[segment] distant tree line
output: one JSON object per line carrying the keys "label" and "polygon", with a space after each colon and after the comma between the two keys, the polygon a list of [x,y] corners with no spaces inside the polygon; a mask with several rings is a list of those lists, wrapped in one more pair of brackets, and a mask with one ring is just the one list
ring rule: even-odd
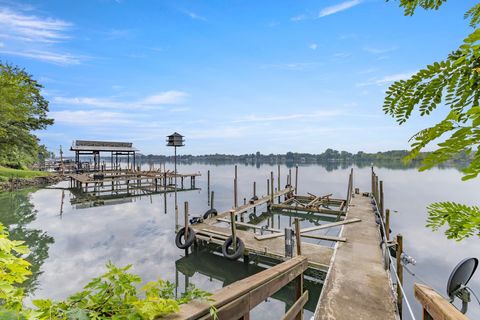
{"label": "distant tree line", "polygon": [[[322,153],[317,154],[288,152],[285,154],[263,154],[258,151],[256,153],[239,155],[225,154],[190,155],[188,154],[178,155],[177,160],[181,162],[227,163],[283,163],[292,164],[311,163],[342,162],[352,163],[351,162],[361,163],[382,162],[390,161],[401,162],[410,152],[406,150],[394,150],[382,152],[370,153],[360,151],[354,154],[346,151],[340,151],[328,148]],[[140,161],[155,163],[173,161],[174,156],[156,155],[140,155]],[[465,153],[459,153],[451,162],[469,162],[469,156]],[[414,160],[419,162],[430,153],[423,152]]]}

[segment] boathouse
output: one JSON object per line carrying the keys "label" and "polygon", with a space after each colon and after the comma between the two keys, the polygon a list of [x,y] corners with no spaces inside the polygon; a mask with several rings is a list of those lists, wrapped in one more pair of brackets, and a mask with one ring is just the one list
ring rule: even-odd
{"label": "boathouse", "polygon": [[127,168],[130,168],[130,157],[132,160],[132,168],[136,169],[135,155],[138,150],[133,147],[133,143],[129,142],[96,141],[80,140],[74,140],[70,149],[70,151],[75,151],[75,164],[78,169],[82,169],[82,164],[80,158],[82,156],[93,156],[93,168],[89,168],[94,171],[98,171],[102,169],[101,165],[101,153],[105,153],[110,154],[110,170],[118,170],[119,166],[119,157],[127,157]]}

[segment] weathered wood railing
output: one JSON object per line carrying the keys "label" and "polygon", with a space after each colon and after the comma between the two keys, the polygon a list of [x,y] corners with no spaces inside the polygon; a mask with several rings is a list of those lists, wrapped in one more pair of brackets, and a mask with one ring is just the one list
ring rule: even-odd
{"label": "weathered wood railing", "polygon": [[468,318],[444,298],[434,290],[427,286],[420,284],[416,283],[414,286],[414,293],[417,300],[421,303],[423,310],[423,320],[429,320],[431,319],[436,320],[468,320]]}
{"label": "weathered wood railing", "polygon": [[166,318],[172,320],[184,319],[188,320],[199,319],[212,319],[210,312],[210,307],[212,303],[218,310],[217,314],[220,320],[229,319],[235,320],[240,319],[249,319],[249,311],[293,280],[296,287],[296,301],[287,312],[283,319],[303,319],[303,307],[308,299],[308,291],[303,292],[303,273],[308,267],[307,257],[297,256],[278,265],[236,282],[221,289],[214,293],[212,297],[213,302],[201,301],[194,301],[182,306],[181,311]]}

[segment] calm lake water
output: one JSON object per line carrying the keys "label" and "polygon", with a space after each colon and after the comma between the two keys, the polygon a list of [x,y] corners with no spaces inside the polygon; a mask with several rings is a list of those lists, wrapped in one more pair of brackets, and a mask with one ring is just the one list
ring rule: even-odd
{"label": "calm lake water", "polygon": [[[146,282],[160,277],[177,283],[179,294],[189,284],[212,291],[259,271],[273,262],[255,257],[249,264],[228,261],[209,249],[188,256],[174,245],[174,194],[160,194],[123,199],[103,206],[74,205],[75,196],[67,190],[43,188],[0,194],[0,222],[8,226],[13,237],[26,240],[32,251],[33,269],[35,275],[28,284],[31,297],[61,299],[81,289],[90,279],[103,273],[107,260],[119,265],[133,264],[132,272],[139,274]],[[449,200],[470,204],[478,204],[480,180],[461,182],[461,172],[454,168],[434,169],[421,173],[414,168],[402,169],[374,168],[384,184],[386,207],[392,210],[392,234],[403,233],[405,251],[417,260],[417,264],[410,269],[444,295],[447,279],[454,266],[465,257],[480,257],[480,239],[474,238],[458,242],[446,239],[443,232],[433,232],[425,227],[427,205],[432,202]],[[233,205],[233,165],[188,164],[178,166],[181,173],[202,172],[202,177],[197,178],[196,190],[178,193],[178,200],[181,216],[183,216],[183,202],[188,200],[192,217],[203,214],[208,208],[206,171],[211,170],[211,190],[215,191],[215,208],[220,211],[229,210]],[[299,168],[299,193],[331,194],[345,199],[350,166],[334,166],[306,165]],[[276,173],[277,167],[268,165],[238,165],[239,204],[252,196],[252,182],[257,181],[257,195],[266,195],[270,170]],[[291,304],[292,288],[288,287],[253,310],[251,319],[279,319]],[[312,298],[306,306],[305,319],[311,318],[322,284],[322,274],[314,274],[305,282]],[[370,167],[354,167],[354,186],[370,192]],[[417,318],[421,318],[420,308],[413,296],[413,282],[420,280],[404,272],[405,287]],[[468,314],[473,319],[480,319],[480,308],[475,301],[471,301]],[[276,228],[286,226],[288,218],[273,215],[269,217]],[[480,295],[480,270],[471,280],[470,286]],[[281,165],[282,188],[285,184],[288,167]],[[69,183],[63,182],[56,187],[67,187]],[[339,229],[331,229],[328,234],[335,234]],[[404,307],[405,320],[410,318]]]}

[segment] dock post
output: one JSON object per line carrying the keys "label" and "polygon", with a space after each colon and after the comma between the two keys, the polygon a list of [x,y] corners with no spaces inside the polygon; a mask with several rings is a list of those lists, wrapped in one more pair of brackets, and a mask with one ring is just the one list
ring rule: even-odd
{"label": "dock post", "polygon": [[271,182],[270,180],[271,186],[271,194],[270,198],[271,204],[270,202],[271,206],[274,202],[274,178],[273,171],[271,171]]}
{"label": "dock post", "polygon": [[270,194],[270,181],[271,180],[267,179],[267,196],[271,195]]}
{"label": "dock post", "polygon": [[384,198],[383,185],[383,181],[380,181],[379,184],[379,198],[380,198],[379,202],[380,208],[379,207],[380,213],[380,214],[382,217],[383,220],[385,216],[384,213]]}
{"label": "dock post", "polygon": [[298,165],[296,165],[295,170],[295,175],[296,173],[295,180],[295,195],[299,194],[298,193]]}
{"label": "dock post", "polygon": [[376,174],[375,179],[375,185],[376,201],[378,207],[379,204],[379,178]]}
{"label": "dock post", "polygon": [[375,173],[372,173],[372,194],[373,198],[376,198],[375,185],[375,175],[376,177]]}
{"label": "dock post", "polygon": [[210,207],[210,209],[213,209],[214,207],[214,191],[211,191]]}
{"label": "dock post", "polygon": [[293,256],[293,247],[294,243],[293,236],[294,233],[292,228],[285,227],[285,257],[288,258],[292,258]]}
{"label": "dock post", "polygon": [[[253,194],[252,198],[254,198],[256,195],[256,183],[254,180],[253,185]],[[254,206],[253,211],[255,214],[256,212],[256,206]]]}
{"label": "dock post", "polygon": [[230,210],[230,221],[232,234],[233,248],[235,252],[236,250],[236,244],[237,240],[236,235],[236,227],[235,216],[235,212],[234,210]]}
{"label": "dock post", "polygon": [[298,218],[295,218],[295,232],[296,240],[297,256],[299,256],[302,254],[301,251],[301,244],[300,227],[300,222]]}
{"label": "dock post", "polygon": [[400,286],[403,286],[403,266],[401,262],[401,258],[403,251],[403,236],[399,233],[396,238],[397,242],[396,255],[396,259],[397,279],[398,283],[397,284],[397,302],[400,319],[402,316],[402,307],[403,301],[402,303],[403,298],[402,293]]}
{"label": "dock post", "polygon": [[[281,179],[280,181],[281,174],[280,169],[280,165],[279,163],[277,169],[278,167],[277,182],[277,188],[279,192],[281,189]],[[278,197],[278,203],[282,202],[281,201],[281,197],[279,195]]]}
{"label": "dock post", "polygon": [[385,210],[385,236],[387,239],[387,241],[390,240],[390,209],[386,209],[388,210]]}
{"label": "dock post", "polygon": [[184,224],[185,228],[184,237],[186,240],[188,236],[188,216],[189,206],[188,201],[185,201],[184,204]]}
{"label": "dock post", "polygon": [[234,208],[237,208],[238,206],[237,190],[237,180],[235,177],[234,182]]}
{"label": "dock post", "polygon": [[385,235],[388,242],[390,239],[390,210],[388,209],[386,209],[385,214],[386,217],[385,222]]}
{"label": "dock post", "polygon": [[208,170],[207,173],[207,205],[210,205],[210,170]]}

